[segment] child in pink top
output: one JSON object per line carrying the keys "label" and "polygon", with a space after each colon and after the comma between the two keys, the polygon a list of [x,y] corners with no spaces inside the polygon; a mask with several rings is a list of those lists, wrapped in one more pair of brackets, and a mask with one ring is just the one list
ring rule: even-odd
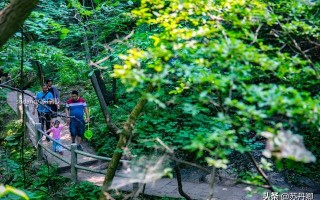
{"label": "child in pink top", "polygon": [[53,134],[53,136],[52,137],[58,142],[53,141],[52,148],[53,146],[53,151],[56,152],[57,152],[61,155],[63,155],[62,148],[63,147],[56,142],[62,143],[61,142],[60,140],[61,134],[61,132],[64,126],[60,124],[60,121],[59,120],[55,120],[53,125],[46,133],[52,132]]}

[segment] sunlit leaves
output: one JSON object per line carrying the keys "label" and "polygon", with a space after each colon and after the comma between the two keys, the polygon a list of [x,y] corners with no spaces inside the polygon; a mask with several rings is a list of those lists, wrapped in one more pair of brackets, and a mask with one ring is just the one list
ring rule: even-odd
{"label": "sunlit leaves", "polygon": [[74,8],[77,9],[77,13],[78,11],[81,15],[85,16],[89,16],[93,14],[93,12],[84,8],[78,0],[68,0],[69,6]]}
{"label": "sunlit leaves", "polygon": [[207,157],[206,160],[209,166],[213,166],[217,168],[221,168],[225,169],[227,168],[227,164],[230,162],[226,159],[213,159],[209,157]]}
{"label": "sunlit leaves", "polygon": [[4,197],[6,195],[11,193],[16,195],[26,200],[29,200],[29,198],[24,192],[13,187],[6,185],[8,186],[3,186],[1,183],[0,188],[0,197]]}

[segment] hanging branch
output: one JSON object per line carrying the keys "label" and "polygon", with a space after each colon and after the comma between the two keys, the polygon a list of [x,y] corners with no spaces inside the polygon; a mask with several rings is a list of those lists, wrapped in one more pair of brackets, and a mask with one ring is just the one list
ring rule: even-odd
{"label": "hanging branch", "polygon": [[179,194],[185,198],[185,199],[190,200],[191,200],[191,197],[183,191],[182,179],[181,178],[180,168],[179,166],[180,164],[176,162],[175,165],[174,170],[176,174],[177,184],[178,182],[178,188]]}
{"label": "hanging branch", "polygon": [[36,6],[38,2],[38,0],[11,0],[10,4],[7,7],[0,11],[0,47],[4,45],[7,40],[18,30],[20,26],[25,20]]}
{"label": "hanging branch", "polygon": [[33,95],[26,92],[22,90],[5,84],[0,84],[0,87],[9,89],[20,93],[24,93],[26,95],[30,97],[34,100],[35,100],[34,96]]}

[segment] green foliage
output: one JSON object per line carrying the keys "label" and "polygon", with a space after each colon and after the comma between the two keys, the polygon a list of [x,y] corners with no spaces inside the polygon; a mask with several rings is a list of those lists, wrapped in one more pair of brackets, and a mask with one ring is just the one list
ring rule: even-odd
{"label": "green foliage", "polygon": [[[158,137],[178,149],[183,147],[205,157],[208,164],[224,168],[228,162],[228,157],[234,150],[242,153],[257,150],[256,139],[263,138],[261,133],[266,131],[278,137],[281,130],[304,136],[312,135],[316,137],[320,131],[319,102],[319,60],[315,49],[320,40],[319,35],[319,18],[313,17],[318,15],[319,3],[310,3],[303,1],[289,1],[288,6],[281,7],[288,1],[277,1],[277,3],[267,3],[258,0],[250,1],[235,1],[227,0],[214,2],[210,1],[141,1],[141,7],[131,12],[139,19],[138,24],[158,27],[152,35],[153,44],[147,48],[136,46],[119,56],[123,62],[115,65],[113,76],[119,78],[129,91],[143,93],[152,104],[145,110],[152,110],[156,112],[143,114],[135,128],[141,139],[141,144],[150,147],[154,146],[154,139]],[[320,156],[304,150],[301,153],[311,159],[300,159],[302,155],[292,154],[288,157],[281,153],[281,157],[307,162],[317,162],[308,166],[317,166]],[[157,89],[151,94],[144,94],[145,87],[151,83]],[[286,144],[284,148],[294,150],[297,146]],[[290,135],[291,140],[295,140],[294,135]],[[310,146],[320,145],[314,143]]]}
{"label": "green foliage", "polygon": [[17,121],[12,121],[7,124],[2,134],[5,138],[5,142],[4,146],[10,147],[10,149],[14,152],[18,151],[20,140],[22,137],[22,125],[20,120],[15,120]]}
{"label": "green foliage", "polygon": [[10,121],[13,117],[14,119],[14,112],[6,103],[7,99],[4,91],[7,91],[3,89],[0,89],[0,104],[3,105],[0,109],[0,120],[1,118],[0,125],[0,138],[6,137],[4,136],[6,135],[2,135],[1,130],[4,130],[5,126],[9,120]]}
{"label": "green foliage", "polygon": [[80,183],[72,185],[64,189],[67,195],[66,195],[65,199],[69,200],[78,199],[80,200],[91,199],[89,200],[98,199],[100,192],[100,188],[96,186],[89,182],[80,182]]}
{"label": "green foliage", "polygon": [[[8,182],[11,186],[18,188],[24,188],[24,192],[27,194],[30,199],[43,199],[49,197],[47,195],[54,196],[56,192],[62,189],[68,183],[68,179],[57,175],[57,168],[49,166],[43,165],[38,167],[32,167],[35,162],[36,157],[36,153],[33,147],[27,143],[24,149],[23,159],[21,156],[21,141],[23,137],[22,130],[21,121],[10,121],[6,126],[1,135],[4,137],[4,142],[2,142],[0,150],[0,175],[0,182],[4,183]],[[8,194],[0,199],[20,199],[20,198],[12,194]]]}
{"label": "green foliage", "polygon": [[93,141],[98,150],[97,153],[100,155],[108,157],[112,157],[114,150],[117,144],[117,142],[116,138],[112,137],[109,137],[105,139],[101,140],[101,136],[104,135],[105,135],[106,131],[103,131],[102,134],[98,135],[97,136],[95,141]]}
{"label": "green foliage", "polygon": [[[24,77],[25,83],[25,87],[29,87],[36,83],[35,80],[39,74],[38,68],[40,63],[45,78],[51,77],[62,85],[75,85],[82,84],[89,79],[87,76],[91,70],[87,67],[85,61],[84,37],[88,38],[89,52],[89,56],[96,55],[100,52],[106,52],[104,45],[106,41],[115,39],[115,35],[122,35],[131,30],[132,18],[127,11],[131,9],[130,5],[121,3],[116,6],[100,4],[93,8],[81,6],[78,1],[69,1],[69,8],[65,1],[59,0],[57,1],[39,1],[40,7],[33,12],[24,25],[24,68],[26,76]],[[17,33],[3,48],[0,54],[0,66],[1,66],[14,77],[19,73],[20,67],[20,59],[21,51],[20,46],[21,33]],[[77,18],[73,12],[79,12],[85,16],[85,19]]]}

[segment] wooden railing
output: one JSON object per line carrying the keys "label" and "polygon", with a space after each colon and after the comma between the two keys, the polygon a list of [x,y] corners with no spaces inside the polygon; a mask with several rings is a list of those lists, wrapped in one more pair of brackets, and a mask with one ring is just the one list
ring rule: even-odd
{"label": "wooden railing", "polygon": [[[101,170],[91,169],[91,168],[78,165],[78,155],[83,155],[81,156],[90,157],[98,160],[105,161],[110,161],[112,158],[104,157],[100,156],[81,151],[77,150],[77,144],[71,144],[71,148],[57,141],[49,135],[44,132],[41,128],[41,124],[34,121],[30,113],[30,106],[26,104],[23,104],[25,109],[25,115],[23,115],[21,110],[22,106],[21,105],[19,109],[19,101],[18,99],[17,108],[17,112],[20,117],[25,116],[24,120],[26,125],[25,128],[25,133],[29,133],[30,138],[33,142],[37,152],[37,158],[39,161],[43,159],[44,155],[44,151],[54,156],[58,159],[70,166],[71,176],[72,181],[77,182],[78,180],[78,170],[83,170],[95,173],[101,174],[105,174],[105,170]],[[42,142],[42,137],[44,136],[57,143],[62,146],[66,150],[71,152],[71,156],[70,160],[64,158],[60,155],[50,149],[44,144]],[[125,160],[120,160],[121,164],[130,162],[131,161]],[[133,187],[135,191],[138,183],[133,183]],[[121,174],[116,174],[116,176],[125,178],[125,176]],[[19,100],[19,94],[18,97]]]}

